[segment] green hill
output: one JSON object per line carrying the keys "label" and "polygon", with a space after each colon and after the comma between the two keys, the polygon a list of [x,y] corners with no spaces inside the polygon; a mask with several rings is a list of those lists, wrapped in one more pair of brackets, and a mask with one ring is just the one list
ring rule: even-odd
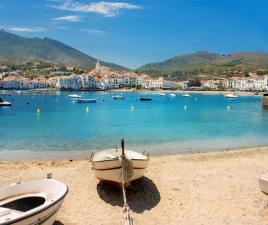
{"label": "green hill", "polygon": [[[1,30],[0,31],[0,62],[19,63],[32,62],[43,61],[62,64],[74,66],[81,66],[94,67],[96,63],[97,59],[96,59],[81,52],[61,42],[48,38],[27,38]],[[116,70],[128,70],[128,69],[119,65],[111,63],[101,61],[102,65],[109,67]]]}
{"label": "green hill", "polygon": [[200,51],[195,53],[186,55],[178,56],[159,63],[152,63],[144,65],[136,70],[140,72],[145,72],[157,76],[169,76],[174,77],[180,80],[183,79],[190,79],[197,76],[197,75],[204,74],[207,76],[222,75],[227,76],[235,74],[245,74],[249,71],[254,71],[260,69],[268,70],[268,53],[256,52],[240,52],[227,55],[223,55],[215,53],[211,53],[206,51]]}

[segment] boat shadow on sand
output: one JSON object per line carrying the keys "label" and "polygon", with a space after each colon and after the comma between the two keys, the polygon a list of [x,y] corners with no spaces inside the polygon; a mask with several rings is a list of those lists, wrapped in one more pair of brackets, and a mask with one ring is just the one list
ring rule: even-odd
{"label": "boat shadow on sand", "polygon": [[[155,207],[159,203],[161,198],[158,190],[156,186],[152,180],[146,177],[141,178],[131,182],[131,186],[127,187],[126,196],[127,194],[127,202],[129,206],[133,211],[137,213],[141,213],[145,211],[145,210],[149,210]],[[105,201],[105,202],[114,206],[118,206],[123,207],[123,201],[122,192],[119,187],[115,187],[115,185],[107,182],[100,181],[97,186],[97,191],[101,199]]]}
{"label": "boat shadow on sand", "polygon": [[56,220],[53,224],[54,225],[65,225],[60,221]]}

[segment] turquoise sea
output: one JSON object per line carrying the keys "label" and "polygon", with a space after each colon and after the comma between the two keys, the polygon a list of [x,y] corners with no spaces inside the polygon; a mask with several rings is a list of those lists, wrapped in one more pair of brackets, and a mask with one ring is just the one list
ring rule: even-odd
{"label": "turquoise sea", "polygon": [[[222,95],[194,95],[190,98],[182,97],[180,93],[175,97],[168,96],[162,97],[156,94],[140,94],[124,93],[125,100],[115,100],[111,97],[117,94],[111,92],[74,92],[87,98],[96,98],[98,103],[86,104],[78,104],[66,97],[73,92],[47,92],[36,94],[30,92],[14,93],[10,96],[2,96],[6,100],[12,102],[13,106],[0,108],[0,160],[6,159],[44,155],[69,154],[70,156],[87,154],[91,151],[96,151],[100,149],[113,148],[119,145],[121,137],[125,139],[127,147],[138,151],[146,150],[152,154],[160,154],[181,153],[228,149],[230,148],[268,145],[268,111],[262,108],[262,98],[258,96],[241,96],[236,99],[227,99]],[[152,102],[141,102],[136,99],[142,96],[148,96],[152,98]],[[40,108],[40,113],[36,112],[36,108]]]}

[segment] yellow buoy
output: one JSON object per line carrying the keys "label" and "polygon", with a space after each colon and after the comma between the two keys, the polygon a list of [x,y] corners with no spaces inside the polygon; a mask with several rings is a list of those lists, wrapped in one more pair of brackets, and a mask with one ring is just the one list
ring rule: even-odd
{"label": "yellow buoy", "polygon": [[187,106],[184,106],[184,110],[186,111],[187,110]]}
{"label": "yellow buoy", "polygon": [[131,106],[131,110],[132,112],[135,111],[135,107],[133,106]]}
{"label": "yellow buoy", "polygon": [[85,109],[86,112],[89,112],[90,108],[87,106]]}
{"label": "yellow buoy", "polygon": [[37,113],[40,113],[41,111],[40,107],[39,109],[38,107],[36,110]]}

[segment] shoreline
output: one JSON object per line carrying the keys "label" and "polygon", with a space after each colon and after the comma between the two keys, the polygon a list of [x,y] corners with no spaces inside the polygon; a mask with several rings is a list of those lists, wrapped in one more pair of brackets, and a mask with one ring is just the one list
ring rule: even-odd
{"label": "shoreline", "polygon": [[[64,90],[56,89],[38,90],[34,89],[26,90],[15,90],[17,91],[34,92],[32,93],[38,92],[44,94],[42,93],[57,92],[107,92],[112,92],[119,93],[117,92],[128,93],[137,93],[144,94],[142,93],[150,94],[169,93],[186,94],[186,93],[191,94],[195,94],[214,95],[221,95],[230,94],[234,93],[234,92],[240,96],[261,96],[265,92],[261,92],[257,95],[252,91],[244,92],[246,91],[233,91],[229,90],[223,91],[214,91],[200,90],[202,91],[194,90],[167,90],[163,89],[156,90],[142,89],[138,90],[134,89],[130,89],[118,88],[120,89],[102,90]],[[0,89],[0,91],[14,91],[12,90],[8,90]]]}
{"label": "shoreline", "polygon": [[[134,224],[157,224],[161,225],[172,224],[201,224],[228,225],[246,224],[263,225],[268,218],[267,196],[261,193],[256,176],[268,172],[268,147],[257,148],[229,150],[228,151],[160,156],[152,156],[144,178],[132,184],[127,191],[128,204],[133,211]],[[0,186],[21,180],[41,179],[46,177],[46,173],[53,173],[53,178],[64,182],[69,188],[69,192],[56,217],[60,224],[69,225],[82,225],[86,224],[107,225],[122,224],[123,219],[122,208],[123,204],[121,191],[112,186],[100,182],[95,177],[91,169],[91,163],[87,160],[66,160],[50,161],[0,162]]]}
{"label": "shoreline", "polygon": [[[17,150],[11,151],[8,150],[0,151],[0,163],[24,163],[31,162],[54,161],[86,161],[90,160],[91,153],[95,153],[99,151],[107,150],[109,149],[100,149],[102,150],[88,151],[55,151],[30,151],[32,150],[26,151],[21,151]],[[224,154],[229,152],[233,153],[234,152],[248,152],[256,150],[256,149],[261,151],[264,150],[268,150],[268,144],[263,146],[240,147],[234,148],[230,148],[198,151],[188,152],[182,152],[174,153],[170,152],[159,154],[153,154],[149,152],[150,158],[173,157],[171,156],[180,157],[188,157],[205,154],[210,155],[217,155]],[[131,151],[136,149],[130,148]],[[148,153],[148,151],[145,152]],[[143,151],[138,151],[141,152]]]}
{"label": "shoreline", "polygon": [[204,91],[186,90],[146,90],[140,90],[122,89],[114,89],[109,91],[113,92],[132,93],[147,93],[152,94],[167,93],[187,94],[186,93],[191,94],[195,94],[214,95],[222,95],[235,93],[241,96],[258,96],[262,96],[262,92],[258,92],[260,93],[257,95],[253,92],[234,91]]}

